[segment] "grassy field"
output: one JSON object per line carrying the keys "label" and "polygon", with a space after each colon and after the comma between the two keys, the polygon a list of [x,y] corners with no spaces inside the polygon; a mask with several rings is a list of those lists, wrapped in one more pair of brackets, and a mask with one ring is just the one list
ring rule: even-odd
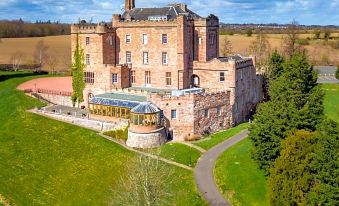
{"label": "grassy field", "polygon": [[322,86],[326,93],[324,101],[325,113],[328,117],[338,122],[339,124],[339,84],[323,84]]}
{"label": "grassy field", "polygon": [[268,201],[266,183],[264,172],[258,169],[257,170],[257,165],[250,155],[250,151],[253,145],[249,139],[245,139],[222,154],[216,163],[215,170],[214,169],[216,183],[224,196],[231,201],[233,205],[238,206],[264,206],[269,205]]}
{"label": "grassy field", "polygon": [[70,35],[63,36],[55,36],[43,37],[21,38],[3,38],[0,44],[0,64],[11,64],[11,56],[17,52],[21,52],[23,55],[22,64],[29,64],[33,62],[33,56],[35,51],[36,45],[38,41],[43,40],[46,46],[49,46],[47,51],[49,55],[52,55],[57,58],[57,62],[56,69],[60,71],[70,70],[71,58],[71,44]]}
{"label": "grassy field", "polygon": [[[28,97],[15,89],[18,84],[33,78],[30,74],[21,73],[17,74],[0,72],[0,182],[0,194],[17,205],[106,205],[112,197],[112,191],[120,178],[129,174],[125,167],[135,158],[135,154],[128,151],[120,146],[98,136],[95,132],[26,112],[30,108],[43,106],[41,102]],[[175,171],[171,184],[172,191],[174,195],[170,202],[174,205],[203,205],[204,201],[200,197],[195,186],[192,172],[178,167],[167,165],[169,170]]]}
{"label": "grassy field", "polygon": [[248,127],[248,123],[243,123],[233,128],[217,133],[203,139],[199,141],[192,143],[198,146],[207,150],[211,148],[221,142],[235,135]]}
{"label": "grassy field", "polygon": [[162,157],[191,167],[194,167],[196,164],[201,155],[201,152],[197,150],[196,149],[183,144],[177,143],[168,143],[158,148],[147,152],[149,152],[158,154]]}
{"label": "grassy field", "polygon": [[[311,40],[309,45],[303,46],[307,50],[310,61],[316,65],[325,65],[329,64],[334,65],[339,65],[339,49],[334,49],[328,45],[324,45],[325,41],[323,40]],[[251,37],[247,37],[246,35],[234,34],[236,35],[220,35],[220,50],[223,45],[223,40],[226,36],[231,42],[232,44],[232,50],[235,54],[239,53],[240,54],[247,55],[251,54],[249,49],[252,41],[256,40],[256,34]],[[270,44],[271,49],[278,49],[280,52],[282,49],[282,39],[283,35],[279,34],[268,34],[268,40]],[[298,38],[305,38],[309,37],[312,38],[314,34],[301,34]],[[334,36],[339,36],[339,32],[331,35]],[[329,62],[325,63],[324,61],[325,60]],[[326,59],[327,56],[327,60]]]}

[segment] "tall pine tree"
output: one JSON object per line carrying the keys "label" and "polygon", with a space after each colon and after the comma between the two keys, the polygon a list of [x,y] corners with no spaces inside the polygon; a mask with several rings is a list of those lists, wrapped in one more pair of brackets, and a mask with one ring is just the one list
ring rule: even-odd
{"label": "tall pine tree", "polygon": [[316,84],[317,76],[312,67],[308,64],[307,59],[305,54],[297,54],[290,60],[288,60],[284,63],[280,62],[278,66],[283,65],[283,72],[275,79],[271,81],[269,91],[270,101],[260,105],[254,120],[250,127],[250,136],[255,146],[253,152],[253,157],[258,163],[260,168],[264,169],[267,175],[269,169],[273,164],[275,160],[279,155],[282,140],[286,138],[290,133],[299,129],[303,129],[309,131],[314,131],[318,123],[321,122],[323,114],[323,108],[322,104],[323,94]]}
{"label": "tall pine tree", "polygon": [[80,103],[84,101],[83,92],[85,87],[84,76],[84,70],[85,66],[84,59],[84,51],[81,47],[79,34],[77,34],[77,39],[76,48],[73,55],[72,72],[72,81],[73,93],[71,98],[72,98],[73,105],[74,107],[77,102],[79,107]]}

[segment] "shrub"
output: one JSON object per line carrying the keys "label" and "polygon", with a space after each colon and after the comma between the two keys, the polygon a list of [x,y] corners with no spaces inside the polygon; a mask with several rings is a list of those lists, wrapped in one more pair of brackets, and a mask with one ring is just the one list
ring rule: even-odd
{"label": "shrub", "polygon": [[299,45],[303,45],[303,46],[307,45],[311,45],[310,44],[308,39],[298,39],[297,42]]}
{"label": "shrub", "polygon": [[120,139],[124,141],[127,141],[128,135],[128,125],[127,127],[119,129],[118,129],[111,131],[104,132],[104,136],[105,135],[112,137],[116,139]]}

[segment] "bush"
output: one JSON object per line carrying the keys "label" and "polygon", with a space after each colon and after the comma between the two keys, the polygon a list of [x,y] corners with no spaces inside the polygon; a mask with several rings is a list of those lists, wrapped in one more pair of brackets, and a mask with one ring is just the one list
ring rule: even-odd
{"label": "bush", "polygon": [[303,45],[303,46],[307,45],[311,45],[310,44],[308,39],[298,39],[297,42],[299,45]]}
{"label": "bush", "polygon": [[112,137],[116,139],[120,139],[126,142],[128,138],[128,125],[127,127],[119,129],[118,129],[111,131],[104,132],[104,136],[105,135]]}
{"label": "bush", "polygon": [[339,65],[337,68],[336,75],[335,73],[336,79],[338,79],[339,81]]}

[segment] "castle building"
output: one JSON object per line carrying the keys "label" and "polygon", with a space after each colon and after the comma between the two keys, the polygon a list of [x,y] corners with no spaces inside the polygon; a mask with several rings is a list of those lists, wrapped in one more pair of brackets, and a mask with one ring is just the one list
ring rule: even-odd
{"label": "castle building", "polygon": [[[121,14],[113,14],[111,23],[89,24],[83,21],[78,24],[73,24],[71,28],[72,50],[74,51],[78,37],[84,51],[86,68],[84,73],[86,86],[83,96],[87,97],[84,104],[93,115],[122,119],[128,119],[132,123],[136,123],[137,132],[145,134],[152,133],[146,126],[156,126],[156,130],[163,129],[160,133],[166,134],[167,138],[178,140],[191,139],[229,128],[236,124],[247,120],[249,114],[256,104],[263,99],[262,77],[256,73],[254,57],[244,57],[240,55],[224,57],[219,57],[219,18],[213,15],[204,18],[193,12],[184,4],[172,4],[159,8],[135,8],[135,0],[125,0],[125,11]],[[133,115],[135,108],[147,103],[152,104],[141,108],[158,108],[156,117],[147,111],[143,114]]]}

